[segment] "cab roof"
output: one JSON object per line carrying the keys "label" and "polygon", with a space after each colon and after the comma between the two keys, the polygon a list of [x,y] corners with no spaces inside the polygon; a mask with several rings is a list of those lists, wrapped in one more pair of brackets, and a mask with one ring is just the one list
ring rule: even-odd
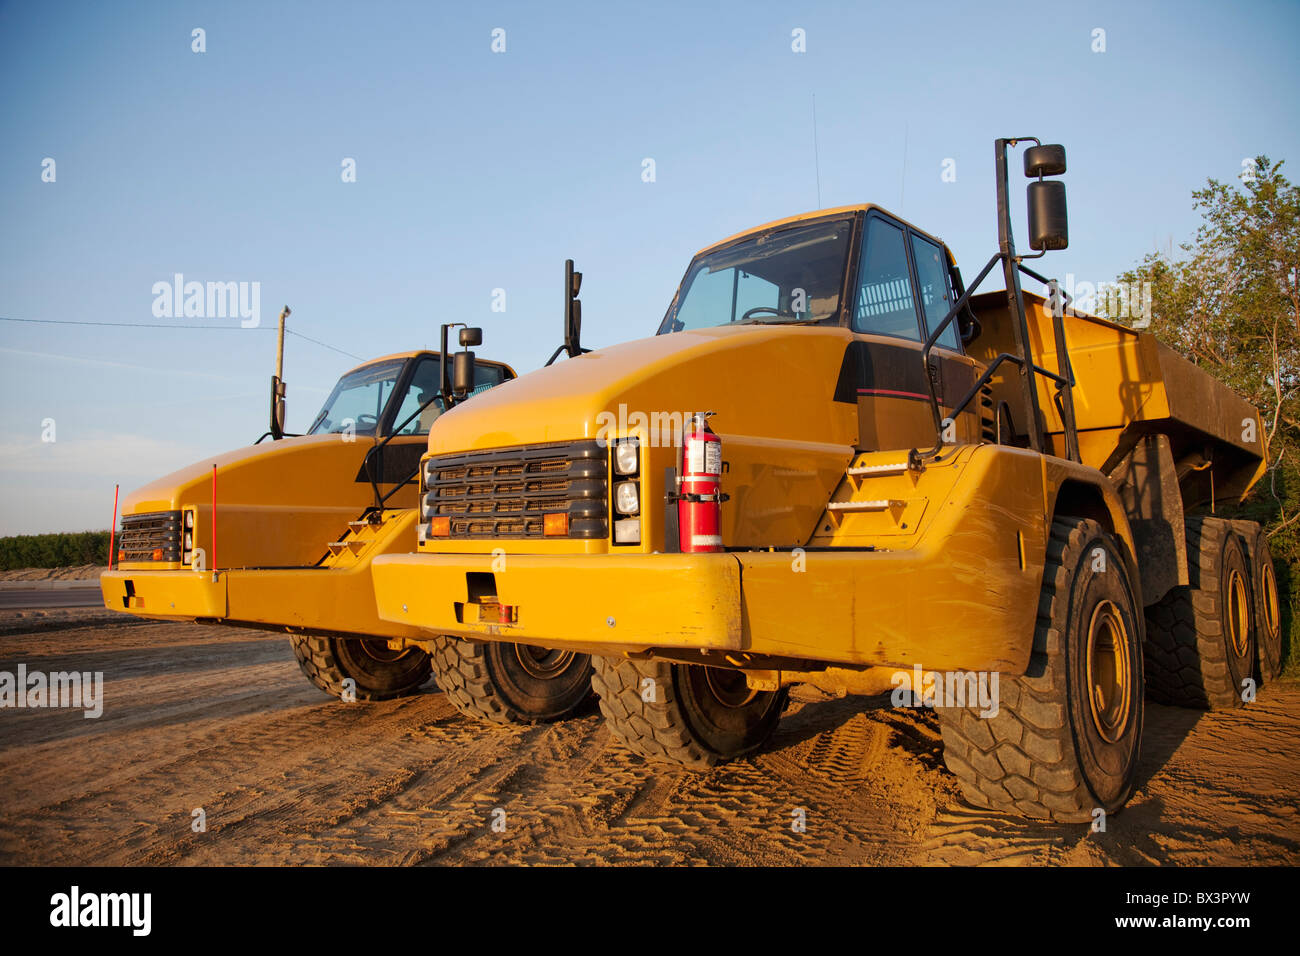
{"label": "cab roof", "polygon": [[[400,352],[374,358],[362,362],[344,374],[350,374],[355,371],[388,361],[404,361],[414,358],[425,356],[437,357],[441,353],[437,350],[423,349]],[[477,362],[500,366],[509,370],[512,376],[516,374],[512,367],[500,361],[475,356]]]}
{"label": "cab roof", "polygon": [[874,209],[910,227],[913,231],[933,240],[947,249],[946,244],[940,238],[874,203],[864,203],[817,210],[786,217],[744,230],[705,247],[697,252],[697,257],[752,235],[759,234],[777,228],[802,222],[853,214],[865,213]]}
{"label": "cab roof", "polygon": [[439,353],[435,350],[411,350],[387,355],[370,359],[362,362],[349,371],[353,371],[373,365],[394,360],[405,360],[425,354],[437,355]]}

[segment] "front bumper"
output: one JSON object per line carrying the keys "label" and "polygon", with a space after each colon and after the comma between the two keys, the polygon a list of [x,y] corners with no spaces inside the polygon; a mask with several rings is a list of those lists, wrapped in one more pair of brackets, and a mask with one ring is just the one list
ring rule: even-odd
{"label": "front bumper", "polygon": [[[586,555],[393,554],[377,558],[372,565],[376,602],[380,618],[468,639],[505,641],[612,656],[652,652],[688,660],[707,650],[719,663],[804,670],[820,665],[922,667],[928,669],[1024,672],[1030,653],[1041,572],[1017,568],[1013,545],[1001,554],[986,540],[971,539],[981,558],[953,547],[938,551],[816,553],[807,555],[807,571],[794,571],[790,552],[742,552],[706,554]],[[989,580],[997,580],[1002,593],[990,594]]]}
{"label": "front bumper", "polygon": [[666,646],[688,649],[741,650],[740,564],[732,554],[542,555],[393,554],[375,558],[372,571],[379,617],[443,634],[580,649],[600,653],[639,651]]}
{"label": "front bumper", "polygon": [[391,639],[428,637],[416,628],[380,619],[376,613],[369,562],[347,569],[316,567],[284,569],[243,569],[199,572],[191,571],[112,571],[101,574],[101,591],[107,608],[146,617],[188,621],[203,619],[262,628],[352,634]]}
{"label": "front bumper", "polygon": [[227,582],[229,572],[163,571],[133,571],[116,570],[103,572],[100,577],[101,592],[106,607],[112,610],[146,616],[189,620],[197,618],[224,618],[227,614]]}

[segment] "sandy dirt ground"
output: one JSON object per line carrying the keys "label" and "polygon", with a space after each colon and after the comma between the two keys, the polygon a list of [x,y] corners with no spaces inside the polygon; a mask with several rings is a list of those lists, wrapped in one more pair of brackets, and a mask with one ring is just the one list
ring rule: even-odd
{"label": "sandy dirt ground", "polygon": [[[1085,825],[1046,826],[978,811],[965,805],[943,763],[936,719],[927,711],[890,708],[888,698],[794,702],[766,752],[702,774],[647,762],[622,750],[594,713],[557,724],[505,728],[482,725],[458,714],[435,689],[396,702],[345,704],[323,695],[302,678],[285,638],[214,626],[137,622],[86,610],[37,632],[11,630],[0,638],[0,669],[103,671],[103,717],[87,720],[79,710],[0,709],[0,864],[681,864],[686,865],[857,864],[1295,864],[1300,861],[1300,686],[1282,682],[1245,710],[1210,714],[1149,705],[1139,793],[1099,834]],[[205,813],[207,832],[193,832],[193,810]],[[806,817],[806,833],[791,830],[796,808]]]}

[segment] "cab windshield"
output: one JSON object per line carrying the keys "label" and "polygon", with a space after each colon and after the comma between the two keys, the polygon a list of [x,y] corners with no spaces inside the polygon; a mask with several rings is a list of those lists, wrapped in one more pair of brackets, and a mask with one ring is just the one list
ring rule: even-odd
{"label": "cab windshield", "polygon": [[675,300],[660,326],[659,333],[736,324],[817,324],[837,321],[853,222],[849,219],[792,226],[758,235],[725,248],[699,256],[691,263]]}
{"label": "cab windshield", "polygon": [[[402,383],[401,398],[395,402],[393,397],[409,359],[389,360],[368,365],[345,374],[337,383],[306,434],[325,434],[349,432],[364,435],[386,434],[389,429],[398,429],[398,435],[425,435],[444,409],[439,387],[440,362],[436,354],[417,359],[408,381]],[[476,363],[471,396],[503,382],[507,376],[504,366],[486,363]],[[392,405],[390,420],[385,420],[385,410]]]}
{"label": "cab windshield", "polygon": [[371,364],[347,373],[339,380],[306,434],[327,434],[348,431],[364,435],[372,435],[377,432],[385,407],[390,398],[406,361],[401,359]]}

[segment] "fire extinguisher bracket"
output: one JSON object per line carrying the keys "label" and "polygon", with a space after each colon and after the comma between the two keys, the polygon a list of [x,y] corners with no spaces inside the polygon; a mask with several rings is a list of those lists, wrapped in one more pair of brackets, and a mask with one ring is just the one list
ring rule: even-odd
{"label": "fire extinguisher bracket", "polygon": [[699,502],[709,502],[713,501],[724,502],[730,500],[730,495],[725,493],[709,494],[699,494],[689,493],[669,492],[668,497],[670,501],[677,502],[681,501],[694,503]]}

